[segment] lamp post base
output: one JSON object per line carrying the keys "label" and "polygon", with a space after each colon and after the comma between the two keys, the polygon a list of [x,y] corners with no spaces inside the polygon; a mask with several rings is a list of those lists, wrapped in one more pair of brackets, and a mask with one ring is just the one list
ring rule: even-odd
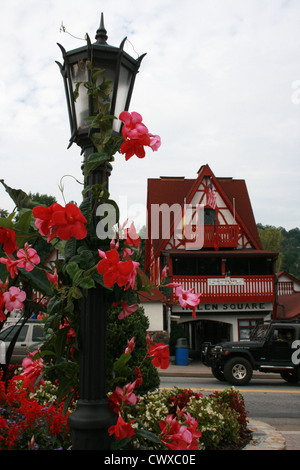
{"label": "lamp post base", "polygon": [[117,418],[116,414],[112,412],[106,400],[79,400],[75,411],[69,416],[68,423],[72,432],[72,450],[109,450],[111,438],[108,433],[108,428],[111,426],[116,424]]}

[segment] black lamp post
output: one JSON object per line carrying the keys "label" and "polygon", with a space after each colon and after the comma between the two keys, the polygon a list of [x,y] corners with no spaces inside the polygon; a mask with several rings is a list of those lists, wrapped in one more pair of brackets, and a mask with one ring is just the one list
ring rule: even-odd
{"label": "black lamp post", "polygon": [[[76,410],[70,415],[69,422],[73,438],[72,449],[77,450],[102,450],[109,449],[109,440],[108,427],[116,423],[116,415],[110,411],[106,396],[106,318],[105,289],[100,285],[93,289],[89,289],[88,294],[83,300],[81,318],[80,384],[79,393],[79,398]],[[135,60],[123,50],[126,37],[122,42],[119,48],[107,45],[107,36],[103,21],[103,13],[99,28],[96,33],[96,42],[92,44],[88,36],[86,46],[68,52],[60,45],[64,61],[63,65],[58,62],[64,82],[71,132],[69,147],[74,142],[81,147],[85,161],[95,149],[90,137],[90,130],[85,120],[86,117],[95,115],[92,98],[81,84],[78,99],[74,101],[74,92],[77,82],[88,82],[90,70],[87,65],[87,61],[92,61],[94,67],[104,69],[106,78],[112,82],[112,89],[109,114],[118,117],[121,111],[128,110],[136,76],[143,56]],[[85,184],[87,185],[103,183],[103,174],[104,170],[107,184],[111,169],[111,165],[105,167],[101,165],[90,173]],[[112,123],[114,133],[120,136],[122,123],[118,120],[114,119]]]}

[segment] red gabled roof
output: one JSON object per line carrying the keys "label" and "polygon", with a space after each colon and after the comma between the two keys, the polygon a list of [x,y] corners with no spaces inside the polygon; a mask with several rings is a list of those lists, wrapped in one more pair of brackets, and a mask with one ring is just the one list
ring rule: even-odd
{"label": "red gabled roof", "polygon": [[291,295],[286,295],[278,296],[277,313],[277,315],[276,315],[278,319],[300,319],[300,293],[295,293]]}
{"label": "red gabled roof", "polygon": [[[154,286],[154,287],[150,288],[150,292],[144,291],[139,291],[138,294],[139,298],[142,303],[147,302],[157,302],[166,303],[167,299],[166,298],[158,288]],[[137,270],[142,279],[142,284],[145,285],[144,279],[148,285],[150,285],[150,281],[146,274],[138,267]]]}
{"label": "red gabled roof", "polygon": [[[185,198],[187,204],[191,201],[202,180],[206,176],[211,177],[213,185],[219,193],[229,209],[233,212],[233,200],[235,200],[235,214],[237,223],[241,226],[248,237],[254,248],[259,250],[262,248],[251,204],[246,185],[245,180],[235,180],[231,178],[227,178],[215,177],[208,165],[203,165],[198,172],[198,177],[195,179],[186,179],[183,177],[161,177],[158,179],[148,179],[147,198],[147,223],[148,235],[146,239],[145,262],[145,269],[148,269],[150,261],[150,244],[149,235],[151,232],[151,205],[156,203],[160,205],[164,203],[169,205],[176,204],[183,206]],[[154,255],[159,253],[168,240],[160,240],[153,240]]]}

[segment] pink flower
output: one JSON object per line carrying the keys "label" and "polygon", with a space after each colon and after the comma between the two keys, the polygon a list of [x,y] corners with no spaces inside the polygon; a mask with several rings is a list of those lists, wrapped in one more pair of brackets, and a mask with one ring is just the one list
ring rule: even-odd
{"label": "pink flower", "polygon": [[121,320],[129,316],[134,312],[137,310],[137,305],[134,305],[128,306],[126,302],[122,301],[121,302],[122,310],[118,316],[118,319]]}
{"label": "pink flower", "polygon": [[188,415],[188,420],[184,424],[189,424],[189,427],[183,426],[178,423],[177,418],[172,415],[168,415],[163,421],[159,422],[159,426],[161,431],[160,437],[167,448],[171,450],[198,450],[198,443],[197,439],[201,436],[201,432],[197,430],[198,422],[189,416]]}
{"label": "pink flower", "polygon": [[116,425],[111,426],[108,430],[109,435],[115,435],[115,440],[119,440],[132,437],[135,433],[134,434],[134,430],[131,425],[131,424],[135,422],[135,420],[133,420],[128,423],[125,422],[121,415],[119,415]]}
{"label": "pink flower", "polygon": [[4,321],[6,320],[6,316],[3,310],[4,306],[4,300],[2,291],[0,289],[0,322]]}
{"label": "pink flower", "polygon": [[152,336],[151,338],[148,331],[146,337],[147,351],[153,343],[153,341]]}
{"label": "pink flower", "polygon": [[132,337],[130,341],[127,340],[127,348],[125,350],[125,354],[131,354],[131,353],[135,347],[135,343],[134,339],[136,338]]}
{"label": "pink flower", "polygon": [[150,146],[153,151],[157,151],[158,149],[161,145],[161,140],[160,136],[156,135],[149,134],[150,138]]}
{"label": "pink flower", "polygon": [[126,161],[135,155],[139,158],[145,158],[145,147],[147,146],[151,147],[153,151],[157,151],[161,144],[161,140],[158,135],[154,135],[149,133],[147,128],[142,122],[142,116],[138,113],[134,112],[130,113],[125,111],[119,115],[119,119],[124,123],[122,130],[123,137],[126,139],[122,144],[120,150],[122,154],[125,154],[125,159]]}
{"label": "pink flower", "polygon": [[58,277],[57,270],[55,267],[53,274],[50,273],[46,271],[46,275],[50,283],[51,283],[57,287],[58,285]]}
{"label": "pink flower", "polygon": [[195,307],[200,303],[200,298],[202,294],[203,293],[193,293],[194,288],[192,288],[188,290],[183,290],[182,286],[180,284],[176,283],[171,283],[166,285],[169,287],[175,287],[175,294],[178,298],[178,300],[180,304],[183,308],[191,308],[193,312],[192,314],[193,318],[197,318],[196,317]]}
{"label": "pink flower", "polygon": [[119,118],[124,124],[122,128],[122,133],[124,138],[136,139],[140,137],[140,136],[144,134],[148,134],[148,130],[146,126],[142,122],[142,117],[139,113],[135,112],[130,113],[127,111],[123,111],[119,116]]}
{"label": "pink flower", "polygon": [[17,257],[19,258],[18,265],[19,268],[23,268],[27,271],[32,271],[36,265],[40,264],[40,258],[37,253],[35,249],[31,248],[31,245],[27,245],[29,244],[25,242],[24,249],[20,249],[17,253]]}
{"label": "pink flower", "polygon": [[5,308],[10,312],[11,312],[15,309],[19,309],[23,308],[23,303],[26,297],[26,293],[24,291],[20,291],[17,287],[13,286],[9,288],[9,291],[4,293],[3,296],[5,303]]}
{"label": "pink flower", "polygon": [[161,282],[163,282],[167,277],[167,271],[168,267],[169,266],[165,265],[161,273]]}
{"label": "pink flower", "polygon": [[125,288],[124,290],[126,290],[130,288],[134,289],[136,277],[137,275],[137,269],[139,265],[139,263],[135,261],[131,261],[133,265],[133,268],[131,272],[129,273],[128,278],[128,284]]}
{"label": "pink flower", "polygon": [[126,385],[122,388],[121,388],[117,386],[114,391],[109,397],[108,399],[109,405],[112,411],[117,414],[119,413],[123,405],[135,405],[137,402],[137,397],[133,392],[134,389],[136,385],[136,382],[133,382]]}

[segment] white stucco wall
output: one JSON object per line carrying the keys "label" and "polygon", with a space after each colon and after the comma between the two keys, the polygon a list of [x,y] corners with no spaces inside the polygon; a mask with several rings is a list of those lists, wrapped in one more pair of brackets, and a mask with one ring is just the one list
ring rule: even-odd
{"label": "white stucco wall", "polygon": [[145,313],[149,320],[149,331],[162,331],[163,329],[163,304],[160,302],[144,302],[146,303],[142,303]]}

